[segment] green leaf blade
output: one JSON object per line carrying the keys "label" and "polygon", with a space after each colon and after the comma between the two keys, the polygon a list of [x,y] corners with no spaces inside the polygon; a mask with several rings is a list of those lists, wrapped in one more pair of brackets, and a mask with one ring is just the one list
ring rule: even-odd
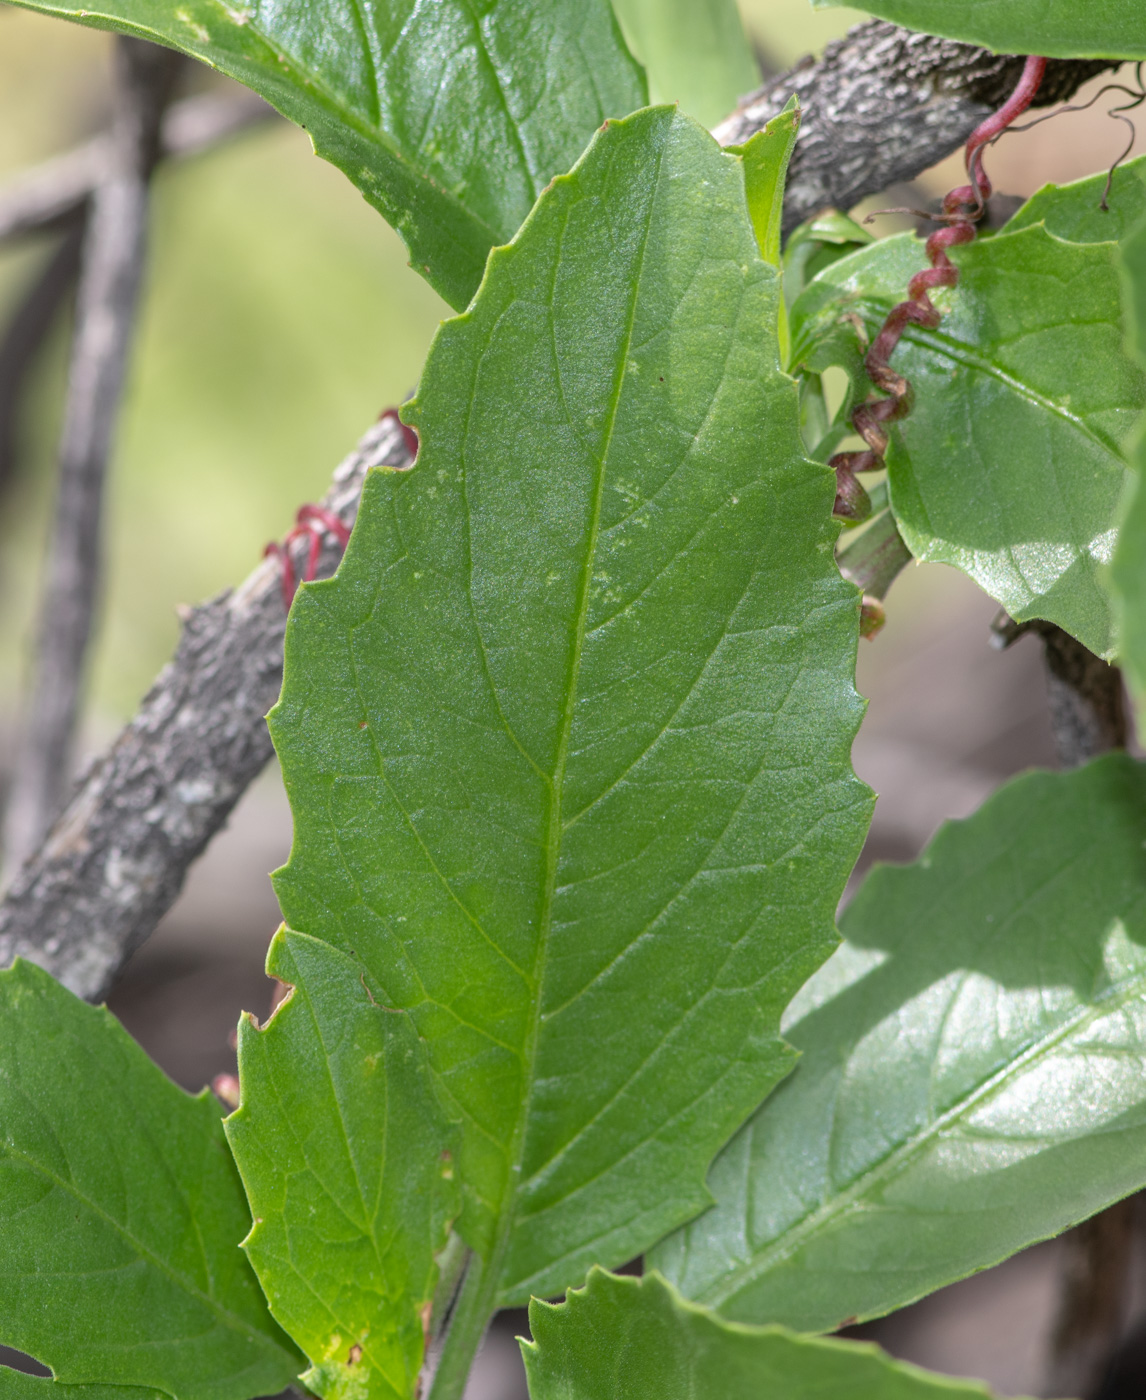
{"label": "green leaf blade", "polygon": [[435,1101],[422,1050],[409,1018],[373,1004],[357,963],[325,943],[283,930],[272,944],[267,971],[294,989],[263,1030],[245,1017],[238,1038],[243,1101],[225,1125],[257,1223],[244,1244],[276,1318],[312,1360],[307,1386],[319,1396],[408,1400],[415,1395],[424,1352],[424,1329],[437,1278],[436,1256],[446,1245],[449,1223],[457,1209],[452,1162],[456,1134]]}
{"label": "green leaf blade", "polygon": [[[1018,619],[1045,618],[1065,628],[1097,654],[1110,657],[1114,646],[1112,610],[1106,581],[1127,474],[1123,444],[1146,400],[1146,378],[1124,349],[1118,252],[1115,244],[1067,244],[1037,225],[956,250],[961,282],[936,298],[946,315],[938,331],[909,328],[893,357],[892,366],[914,386],[913,412],[895,428],[887,460],[892,505],[902,536],[915,557],[958,566]],[[870,339],[926,258],[913,235],[900,235],[844,258],[819,274],[793,307],[794,356],[815,370],[836,362],[848,369],[861,394],[868,392],[853,320],[860,317]]]}
{"label": "green leaf blade", "polygon": [[[987,47],[998,53],[1031,53],[1053,57],[1146,59],[1146,19],[1137,0],[1090,0],[1082,11],[1069,0],[1005,0],[986,4],[981,0],[873,0],[864,7],[869,13],[903,26]],[[842,4],[845,0],[811,0],[816,9]]]}
{"label": "green leaf blade", "polygon": [[[1139,426],[1134,459],[1136,477],[1131,489],[1112,568],[1112,578],[1118,607],[1119,657],[1141,717],[1146,705],[1146,488],[1146,417],[1145,413]],[[1142,366],[1146,369],[1146,220],[1146,216],[1126,238],[1122,250],[1128,317],[1128,339]]]}
{"label": "green leaf blade", "polygon": [[979,1383],[954,1381],[892,1360],[870,1344],[800,1337],[777,1327],[755,1328],[733,1325],[683,1300],[660,1276],[620,1277],[593,1270],[585,1288],[570,1292],[563,1304],[530,1303],[531,1342],[522,1343],[532,1400],[760,1400],[817,1400],[829,1394],[835,1400],[984,1400],[988,1393]]}
{"label": "green leaf blade", "polygon": [[627,51],[607,0],[489,0],[477,7],[458,0],[423,7],[404,0],[329,0],[321,5],[257,0],[231,7],[214,0],[108,0],[94,8],[48,0],[16,0],[26,8],[166,44],[201,60],[249,86],[308,132],[317,152],[340,168],[405,239],[413,265],[455,309],[466,306],[480,281],[489,247],[509,240],[549,179],[570,167],[602,120],[640,108],[646,99],[643,75]]}
{"label": "green leaf blade", "polygon": [[214,1102],[205,1094],[193,1099],[169,1082],[106,1011],[86,1006],[34,966],[20,961],[0,976],[0,1008],[6,1029],[0,1049],[0,1112],[6,1132],[0,1155],[0,1340],[43,1361],[60,1382],[154,1389],[187,1400],[242,1400],[280,1390],[297,1374],[298,1358],[270,1318],[255,1280],[237,1246],[250,1222]]}
{"label": "green leaf blade", "polygon": [[289,923],[356,956],[376,999],[409,1011],[427,1044],[437,1084],[461,1122],[462,1233],[487,1261],[501,1302],[559,1290],[598,1258],[620,1263],[705,1204],[704,1172],[713,1152],[792,1063],[776,1029],[785,1000],[834,943],[833,908],[868,821],[869,796],[850,771],[850,745],[862,711],[853,684],[857,599],[833,566],[832,476],[800,453],[795,385],[776,366],[777,277],[756,251],[739,165],[687,118],[656,108],[603,130],[573,173],[554,182],[511,247],[495,252],[474,308],[439,332],[412,417],[423,443],[412,473],[373,475],[338,579],[303,591],[289,623],[284,698],[271,720],[296,818],[296,847],[276,886]]}
{"label": "green leaf blade", "polygon": [[874,870],[841,920],[846,945],[794,1002],[786,1034],[804,1054],[796,1071],[720,1156],[709,1179],[720,1205],[654,1250],[651,1260],[686,1293],[743,1322],[783,1322],[800,1330],[829,1330],[848,1318],[878,1316],[1052,1235],[1142,1186],[1146,1178],[1146,878],[1146,769],[1120,754],[1067,774],[1033,773],[1006,786],[972,818],[945,826],[916,865]]}
{"label": "green leaf blade", "polygon": [[1116,242],[1125,239],[1146,216],[1146,155],[1130,161],[1116,169],[1110,178],[1104,172],[1060,187],[1050,183],[1038,191],[1008,220],[1002,232],[1009,233],[1041,223],[1056,237],[1075,243]]}

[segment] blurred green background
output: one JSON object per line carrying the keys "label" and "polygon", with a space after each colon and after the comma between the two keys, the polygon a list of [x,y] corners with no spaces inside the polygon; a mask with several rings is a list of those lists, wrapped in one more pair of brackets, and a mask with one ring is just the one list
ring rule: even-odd
{"label": "blurred green background", "polygon": [[[333,467],[375,416],[411,391],[445,305],[408,267],[400,240],[336,170],[314,157],[304,133],[275,121],[205,156],[161,171],[157,179],[147,292],[114,459],[107,524],[108,575],[91,677],[87,743],[99,743],[132,709],[175,644],[177,603],[196,601],[246,576],[267,540],[284,534],[298,505],[323,493]],[[0,4],[0,179],[63,149],[104,126],[111,46],[107,36]],[[0,721],[10,734],[17,714],[51,496],[67,344],[63,326],[41,362],[21,426],[21,474],[0,507]],[[860,19],[855,11],[812,11],[807,0],[744,0],[744,19],[755,44],[770,65],[781,69]],[[0,315],[5,313],[48,247],[39,241],[0,251]],[[223,82],[203,70],[192,78],[199,87]]]}

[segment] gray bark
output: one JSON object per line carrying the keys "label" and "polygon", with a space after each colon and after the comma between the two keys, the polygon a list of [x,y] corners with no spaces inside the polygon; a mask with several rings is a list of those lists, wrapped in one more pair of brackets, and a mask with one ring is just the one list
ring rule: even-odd
{"label": "gray bark", "polygon": [[[795,92],[805,113],[790,169],[785,200],[785,231],[828,206],[847,210],[864,198],[911,179],[956,150],[1009,95],[1021,72],[1023,59],[992,54],[972,46],[909,31],[882,21],[871,21],[853,28],[843,39],[828,46],[822,60],[805,59],[790,71],[768,81],[713,131],[722,145],[741,144],[777,114]],[[1036,106],[1066,101],[1089,77],[1119,65],[1101,61],[1051,60]]]}

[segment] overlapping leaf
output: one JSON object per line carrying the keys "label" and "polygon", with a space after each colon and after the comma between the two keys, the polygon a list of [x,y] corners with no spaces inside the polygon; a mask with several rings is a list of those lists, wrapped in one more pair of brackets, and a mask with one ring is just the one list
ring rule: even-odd
{"label": "overlapping leaf", "polygon": [[549,178],[571,167],[604,117],[624,115],[645,102],[644,77],[625,48],[608,0],[442,0],[429,5],[400,0],[109,0],[81,6],[72,0],[15,0],[24,7],[167,44],[202,60],[246,84],[307,130],[318,153],[339,167],[406,240],[413,264],[455,309],[466,305],[479,283],[489,248],[511,238]]}
{"label": "overlapping leaf", "polygon": [[449,1221],[457,1210],[452,1156],[455,1134],[435,1100],[423,1050],[409,1017],[374,1004],[355,960],[315,939],[282,931],[271,946],[267,971],[294,989],[264,1030],[245,1017],[239,1039],[243,1103],[225,1126],[257,1222],[245,1246],[275,1315],[313,1362],[305,1384],[319,1396],[408,1400],[416,1394],[427,1320],[437,1278],[435,1256],[445,1245]]}
{"label": "overlapping leaf", "polygon": [[70,1385],[45,1377],[24,1373],[7,1366],[0,1366],[0,1400],[157,1400],[163,1393],[142,1388],[105,1385]]}
{"label": "overlapping leaf", "polygon": [[736,0],[613,0],[632,50],[647,68],[651,100],[655,102],[679,102],[684,110],[706,125],[712,126],[733,111],[739,98],[760,85],[760,72],[745,33]]}
{"label": "overlapping leaf", "polygon": [[[112,1387],[136,1387],[135,1400],[154,1390],[185,1400],[242,1400],[279,1391],[296,1376],[300,1359],[271,1319],[251,1270],[237,1247],[250,1221],[215,1103],[206,1093],[193,1099],[169,1081],[105,1010],[89,1007],[31,964],[19,962],[0,976],[0,1123],[0,1341],[38,1358],[71,1393],[73,1384],[97,1387],[90,1400],[107,1400]],[[9,1390],[37,1383],[0,1372]],[[121,1400],[133,1400],[131,1390],[117,1390]],[[38,1394],[57,1395],[41,1381]]]}
{"label": "overlapping leaf", "polygon": [[1120,241],[1133,231],[1146,215],[1146,155],[1120,166],[1109,178],[1105,172],[1063,186],[1047,185],[1026,201],[1005,226],[1003,231],[1009,233],[1043,222],[1049,232],[1060,238],[1077,243]]}
{"label": "overlapping leaf", "polygon": [[[888,458],[891,500],[902,536],[915,557],[953,564],[969,574],[1017,619],[1045,618],[1060,625],[1102,656],[1113,647],[1111,606],[1105,583],[1127,474],[1123,445],[1146,401],[1146,377],[1124,347],[1118,248],[1110,243],[1083,245],[1064,242],[1038,226],[999,235],[954,253],[962,273],[958,287],[935,297],[946,313],[938,331],[909,328],[892,361],[914,386],[913,412],[895,428]],[[870,388],[862,369],[862,349],[925,260],[920,242],[906,233],[857,252],[821,272],[793,307],[793,359],[815,371],[839,363],[849,371],[861,397]]]}
{"label": "overlapping leaf", "polygon": [[888,1311],[1058,1232],[1146,1183],[1146,768],[1121,754],[1067,774],[1030,774],[1006,786],[969,820],[945,826],[916,865],[874,870],[842,918],[845,945],[796,1000],[787,1032],[804,1054],[796,1070],[721,1155],[709,1178],[720,1204],[656,1249],[651,1259],[688,1295],[735,1319],[821,1330]]}
{"label": "overlapping leaf", "polygon": [[407,1010],[427,1046],[437,1086],[460,1120],[461,1231],[478,1252],[487,1305],[558,1291],[594,1262],[619,1263],[704,1206],[710,1157],[792,1064],[777,1029],[782,1007],[834,944],[833,907],[866,828],[870,796],[850,772],[849,749],[862,709],[852,686],[858,598],[833,567],[832,476],[801,456],[795,386],[777,367],[778,274],[757,255],[739,163],[686,117],[656,108],[603,130],[573,173],[554,182],[510,248],[495,251],[474,308],[439,331],[412,415],[423,444],[414,470],[373,474],[338,578],[303,590],[290,619],[283,698],[271,721],[296,819],[294,851],[276,886],[290,924],[347,952],[377,1002]]}
{"label": "overlapping leaf", "polygon": [[533,1342],[522,1343],[532,1400],[762,1400],[820,1400],[828,1395],[834,1400],[984,1400],[989,1392],[976,1383],[955,1381],[894,1361],[869,1344],[801,1337],[778,1327],[755,1328],[726,1323],[714,1315],[686,1302],[656,1274],[639,1279],[592,1271],[585,1288],[570,1293],[564,1303],[554,1306],[536,1300],[529,1308]]}
{"label": "overlapping leaf", "polygon": [[[1000,53],[1033,53],[1055,57],[1081,57],[1146,58],[1146,15],[1139,0],[1088,0],[1081,6],[1071,0],[865,0],[864,8],[872,14],[904,26],[984,46]],[[811,0],[816,8],[841,5],[847,0]]]}

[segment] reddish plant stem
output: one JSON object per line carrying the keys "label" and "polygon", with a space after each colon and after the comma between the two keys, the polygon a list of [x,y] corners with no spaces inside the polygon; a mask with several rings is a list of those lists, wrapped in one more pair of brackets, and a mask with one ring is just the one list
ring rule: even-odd
{"label": "reddish plant stem", "polygon": [[890,359],[907,327],[912,324],[935,330],[942,317],[928,294],[936,287],[955,287],[960,274],[948,255],[949,248],[972,241],[992,188],[982,166],[983,150],[1029,108],[1039,89],[1047,66],[1046,58],[1027,57],[1018,86],[1005,104],[974,131],[966,146],[966,163],[970,184],[953,189],[945,198],[938,220],[945,225],[929,236],[925,248],[931,266],[914,275],[908,286],[908,299],[894,306],[868,350],[864,363],[869,377],[884,397],[871,396],[852,413],[852,424],[866,445],[864,450],[837,454],[829,460],[837,475],[836,516],[853,522],[865,519],[870,512],[870,501],[856,474],[883,469],[888,442],[887,425],[908,415],[913,403],[911,384],[890,366]]}

